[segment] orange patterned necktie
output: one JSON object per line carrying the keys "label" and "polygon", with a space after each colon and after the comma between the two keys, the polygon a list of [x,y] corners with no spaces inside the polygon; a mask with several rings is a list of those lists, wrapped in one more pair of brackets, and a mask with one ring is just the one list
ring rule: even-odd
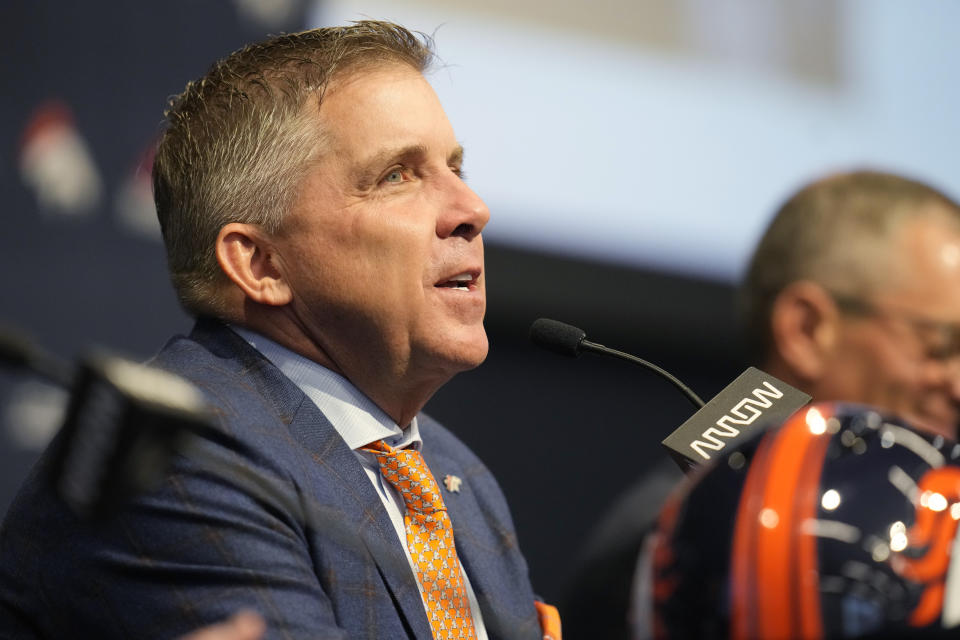
{"label": "orange patterned necktie", "polygon": [[406,506],[404,518],[408,550],[416,570],[421,594],[426,607],[434,638],[440,640],[465,638],[472,639],[476,638],[469,602],[454,544],[452,527],[438,485],[419,452],[414,449],[394,449],[382,441],[375,441],[362,449],[376,455],[383,476],[398,491]]}

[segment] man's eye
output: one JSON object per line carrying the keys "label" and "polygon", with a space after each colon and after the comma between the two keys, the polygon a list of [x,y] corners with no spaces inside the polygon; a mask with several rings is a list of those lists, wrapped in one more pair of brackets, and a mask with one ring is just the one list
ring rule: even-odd
{"label": "man's eye", "polygon": [[927,357],[934,360],[946,360],[950,359],[956,355],[956,350],[948,345],[928,345],[926,350]]}
{"label": "man's eye", "polygon": [[384,176],[383,182],[388,183],[399,183],[403,182],[405,177],[403,169],[397,168],[392,170]]}
{"label": "man's eye", "polygon": [[944,325],[925,332],[922,337],[928,357],[939,360],[945,360],[954,357],[958,354],[958,335],[955,327]]}

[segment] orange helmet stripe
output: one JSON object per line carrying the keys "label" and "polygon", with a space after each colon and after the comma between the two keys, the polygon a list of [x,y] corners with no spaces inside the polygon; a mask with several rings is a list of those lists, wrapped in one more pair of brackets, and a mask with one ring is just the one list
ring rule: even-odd
{"label": "orange helmet stripe", "polygon": [[816,517],[819,495],[819,482],[830,434],[813,434],[806,421],[807,410],[794,415],[782,428],[765,437],[752,461],[738,509],[733,548],[732,575],[733,602],[738,603],[732,612],[731,631],[732,638],[777,637],[819,638],[823,635],[817,572],[816,536],[803,532],[804,523]]}
{"label": "orange helmet stripe", "polygon": [[[920,497],[915,505],[916,513],[915,521],[907,532],[910,552],[895,557],[894,566],[901,574],[914,581],[925,584],[923,593],[915,609],[911,612],[909,623],[914,626],[926,626],[932,624],[941,616],[945,594],[945,581],[952,556],[951,552],[957,532],[958,523],[949,505],[960,503],[960,469],[952,466],[930,469],[920,479],[917,486]],[[936,508],[923,500],[922,494],[938,494],[943,504]]]}
{"label": "orange helmet stripe", "polygon": [[761,508],[758,502],[762,500],[763,480],[767,475],[771,457],[769,453],[773,443],[773,438],[766,436],[761,440],[751,462],[740,500],[735,524],[731,564],[731,639],[759,638],[759,631],[756,627],[757,621],[753,614],[755,609],[752,605],[758,598],[758,587],[753,566],[753,552],[756,547],[756,518]]}

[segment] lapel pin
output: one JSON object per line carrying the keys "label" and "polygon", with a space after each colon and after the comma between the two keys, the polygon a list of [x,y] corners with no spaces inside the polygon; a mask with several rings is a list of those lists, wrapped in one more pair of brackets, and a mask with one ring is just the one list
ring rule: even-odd
{"label": "lapel pin", "polygon": [[458,476],[452,475],[446,475],[443,480],[446,489],[452,493],[459,493],[462,484],[462,480]]}

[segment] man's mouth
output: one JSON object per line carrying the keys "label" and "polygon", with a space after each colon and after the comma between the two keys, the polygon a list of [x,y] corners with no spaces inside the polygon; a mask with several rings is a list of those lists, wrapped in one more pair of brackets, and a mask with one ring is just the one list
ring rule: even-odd
{"label": "man's mouth", "polygon": [[441,282],[437,283],[434,287],[449,288],[461,291],[470,291],[471,288],[475,279],[474,275],[470,273],[463,273]]}

